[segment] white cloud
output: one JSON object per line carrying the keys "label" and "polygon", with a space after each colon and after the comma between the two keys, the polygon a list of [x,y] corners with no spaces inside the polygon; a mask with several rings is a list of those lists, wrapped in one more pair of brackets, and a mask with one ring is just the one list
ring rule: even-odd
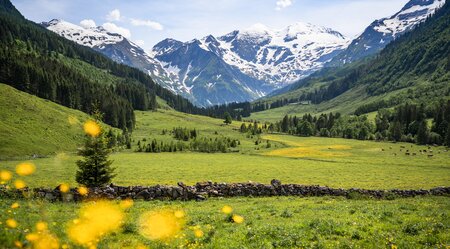
{"label": "white cloud", "polygon": [[293,2],[292,0],[277,0],[276,5],[276,10],[280,10],[287,7],[291,6]]}
{"label": "white cloud", "polygon": [[144,40],[137,40],[133,42],[140,47],[143,47],[145,44]]}
{"label": "white cloud", "polygon": [[114,21],[120,21],[121,19],[121,14],[119,10],[117,9],[113,9],[115,10],[110,11],[106,17],[107,20],[111,22]]}
{"label": "white cloud", "polygon": [[85,28],[89,28],[96,27],[96,24],[94,20],[90,19],[84,19],[86,20],[82,20],[80,23],[81,26]]}
{"label": "white cloud", "polygon": [[131,18],[130,20],[132,25],[135,26],[146,26],[151,28],[155,30],[163,30],[163,26],[160,23],[149,20],[145,20],[135,19]]}
{"label": "white cloud", "polygon": [[127,28],[120,27],[113,23],[107,22],[102,25],[108,32],[115,33],[119,34],[125,37],[125,38],[129,38],[131,37],[131,33],[130,30],[126,29]]}

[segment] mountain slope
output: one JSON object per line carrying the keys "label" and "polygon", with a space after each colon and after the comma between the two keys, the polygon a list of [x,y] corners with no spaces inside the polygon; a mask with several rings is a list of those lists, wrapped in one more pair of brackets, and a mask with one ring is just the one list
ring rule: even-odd
{"label": "mountain slope", "polygon": [[[293,85],[290,92],[275,96],[264,101],[268,103],[276,103],[280,101],[285,105],[289,103],[296,103],[304,101],[311,101],[312,105],[308,108],[299,104],[298,109],[313,109],[326,105],[326,103],[340,99],[357,89],[362,90],[357,96],[363,97],[346,99],[347,107],[346,112],[357,111],[358,114],[374,111],[380,108],[395,106],[406,101],[414,101],[428,105],[443,98],[448,98],[450,94],[450,14],[449,5],[447,2],[436,14],[412,31],[405,34],[390,44],[375,57],[367,60],[352,64],[340,69],[329,69],[318,76],[305,79]],[[322,108],[317,111],[328,111]]]}
{"label": "mountain slope", "polygon": [[63,20],[54,19],[48,22],[42,22],[41,25],[48,29],[65,38],[81,45],[89,47],[101,53],[119,63],[134,67],[150,75],[155,82],[175,93],[180,93],[177,88],[174,88],[172,80],[158,61],[151,57],[140,47],[126,38],[119,34],[109,32],[101,26],[95,27],[84,27],[67,22]]}
{"label": "mountain slope", "polygon": [[0,84],[0,105],[3,109],[0,113],[0,145],[0,159],[28,157],[35,155],[41,156],[56,153],[54,152],[74,151],[83,143],[84,135],[82,128],[82,124],[85,120],[89,119],[89,115],[77,110],[71,109],[20,91],[4,84]]}
{"label": "mountain slope", "polygon": [[274,90],[306,76],[319,69],[339,52],[347,46],[348,40],[339,33],[330,29],[303,23],[297,23],[282,30],[272,30],[260,24],[254,26],[246,30],[237,30],[217,38],[211,35],[184,43],[171,39],[166,39],[155,45],[153,49],[153,55],[169,73],[174,81],[178,82],[179,88],[192,95],[200,105],[207,105],[250,100],[264,96]]}
{"label": "mountain slope", "polygon": [[413,29],[419,24],[424,21],[438,9],[444,5],[445,0],[411,0],[398,12],[392,16],[375,21],[369,26],[365,30],[361,35],[354,40],[352,42],[344,51],[336,56],[332,60],[327,66],[338,66],[349,63],[376,53],[383,49],[388,44],[405,33]]}
{"label": "mountain slope", "polygon": [[[18,15],[16,10],[7,10],[10,2],[5,0],[0,11],[0,81],[11,85],[18,89],[61,104],[65,106],[77,109],[89,113],[95,104],[105,115],[105,122],[114,126],[130,130],[134,127],[134,118],[133,109],[146,110],[156,108],[156,95],[167,101],[169,105],[175,109],[187,112],[201,112],[187,100],[154,83],[148,75],[137,69],[117,63],[90,48],[76,44]],[[121,79],[113,82],[109,81],[99,82],[92,73],[98,70],[103,71],[110,75]],[[81,70],[74,61],[81,61],[89,65]],[[62,61],[71,61],[71,63],[62,63]]]}

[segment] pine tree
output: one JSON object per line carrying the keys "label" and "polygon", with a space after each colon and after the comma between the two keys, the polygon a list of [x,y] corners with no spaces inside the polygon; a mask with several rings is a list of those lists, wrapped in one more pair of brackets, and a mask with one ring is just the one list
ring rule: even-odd
{"label": "pine tree", "polygon": [[426,120],[425,120],[420,121],[420,122],[417,134],[417,143],[420,144],[426,144],[428,143],[429,135],[429,131],[428,126]]}
{"label": "pine tree", "polygon": [[82,160],[78,160],[76,163],[79,169],[76,173],[76,181],[80,184],[89,187],[100,187],[105,185],[111,182],[111,180],[115,177],[114,170],[111,166],[113,162],[112,160],[108,160],[108,156],[110,152],[108,148],[106,136],[102,133],[96,137],[90,136],[86,136],[85,144],[83,148],[79,151],[79,155],[85,158]]}
{"label": "pine tree", "polygon": [[281,131],[287,133],[289,130],[289,119],[288,115],[285,115],[285,116],[282,121],[281,126]]}
{"label": "pine tree", "polygon": [[402,124],[398,121],[394,121],[394,122],[390,124],[389,129],[389,136],[390,140],[396,141],[400,141],[401,137],[403,134],[403,128]]}
{"label": "pine tree", "polygon": [[450,147],[450,122],[449,124],[446,132],[446,136],[444,142],[447,147]]}
{"label": "pine tree", "polygon": [[225,114],[225,118],[224,123],[227,124],[231,124],[232,123],[232,119],[231,115],[227,112]]}

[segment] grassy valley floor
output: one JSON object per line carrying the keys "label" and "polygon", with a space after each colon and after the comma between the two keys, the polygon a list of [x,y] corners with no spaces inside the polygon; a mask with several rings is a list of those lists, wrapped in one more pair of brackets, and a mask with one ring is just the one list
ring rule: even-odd
{"label": "grassy valley floor", "polygon": [[[250,181],[268,183],[275,177],[285,183],[315,184],[346,188],[389,189],[395,188],[408,189],[430,188],[450,185],[450,153],[443,147],[428,147],[402,143],[378,142],[316,137],[306,138],[275,134],[264,134],[260,138],[238,132],[239,122],[224,126],[221,120],[183,114],[170,110],[155,112],[136,112],[137,126],[133,136],[133,149],[114,153],[111,157],[117,173],[114,183],[120,185],[176,184],[179,180],[189,185],[199,181],[236,182]],[[348,199],[336,197],[273,197],[269,198],[233,198],[227,199],[213,198],[203,202],[135,201],[134,206],[125,212],[126,220],[121,229],[107,236],[99,243],[98,248],[393,248],[444,248],[450,244],[450,199],[446,197],[423,197],[389,200],[359,199]],[[36,222],[43,220],[49,224],[49,231],[57,236],[61,244],[67,244],[72,248],[78,248],[67,237],[67,225],[74,220],[83,204],[69,203],[51,203],[41,200],[14,200],[2,198],[0,205],[0,248],[11,248],[14,242],[29,243],[24,235],[32,231]],[[171,135],[163,135],[162,130],[180,127],[197,128],[200,135],[209,137],[224,136],[241,140],[238,153],[197,153],[187,152],[165,153],[134,153],[138,141],[156,139],[163,141],[173,141]],[[61,150],[56,156],[32,160],[38,169],[32,176],[20,177],[31,187],[43,186],[52,188],[61,183],[67,183],[72,187],[76,186],[74,179],[76,168],[75,162],[79,157],[73,153]],[[168,209],[183,209],[186,213],[186,222],[181,237],[170,241],[161,242],[150,240],[141,235],[139,227],[139,217],[146,211]],[[220,210],[225,205],[229,205],[245,219],[242,224],[231,223]],[[24,160],[0,161],[0,168],[14,171],[15,166]],[[15,228],[6,228],[6,219],[15,219],[19,225]],[[203,236],[195,237],[193,231],[202,230]],[[15,201],[21,206],[15,209],[10,208]],[[255,140],[263,141],[255,146]],[[267,149],[267,140],[272,145]],[[412,155],[406,156],[406,149]]]}
{"label": "grassy valley floor", "polygon": [[[449,246],[450,238],[450,202],[448,197],[426,197],[390,200],[351,200],[342,198],[322,197],[306,198],[274,197],[272,198],[247,198],[213,199],[203,202],[165,202],[157,201],[147,202],[137,201],[126,213],[125,223],[121,229],[108,236],[98,244],[98,248],[445,248]],[[34,224],[43,220],[49,224],[49,230],[59,238],[61,244],[68,244],[73,248],[79,248],[70,244],[65,227],[77,218],[80,204],[66,203],[51,203],[38,201],[20,202],[21,207],[11,210],[12,200],[3,200],[0,204],[0,209],[7,211],[0,214],[0,220],[15,218],[19,225],[16,229],[0,229],[0,248],[7,248],[16,241],[27,242],[21,234],[25,230],[33,231]],[[163,242],[151,241],[140,234],[139,220],[142,214],[151,210],[160,210],[166,208],[184,210],[186,223],[178,238]],[[244,217],[243,223],[239,224],[229,222],[226,215],[220,212],[221,208],[226,205],[232,206],[233,212]],[[201,237],[195,237],[194,232],[199,230],[203,232]]]}

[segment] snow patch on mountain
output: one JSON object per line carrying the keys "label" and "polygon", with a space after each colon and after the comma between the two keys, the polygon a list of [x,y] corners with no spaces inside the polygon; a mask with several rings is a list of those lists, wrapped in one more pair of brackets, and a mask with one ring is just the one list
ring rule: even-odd
{"label": "snow patch on mountain", "polygon": [[380,23],[374,27],[375,30],[382,33],[394,36],[394,37],[409,30],[416,25],[424,21],[438,9],[442,7],[445,3],[445,0],[433,0],[431,1],[417,1],[416,5],[407,5],[399,12],[389,18],[382,19],[378,22]]}

